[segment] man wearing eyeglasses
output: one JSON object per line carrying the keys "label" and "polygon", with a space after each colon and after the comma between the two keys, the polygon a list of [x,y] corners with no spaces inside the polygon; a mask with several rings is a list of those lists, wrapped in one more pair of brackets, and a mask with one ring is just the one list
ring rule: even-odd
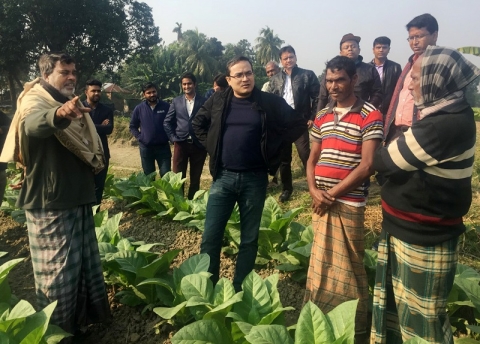
{"label": "man wearing eyeglasses", "polygon": [[430,14],[426,13],[418,16],[411,20],[406,26],[408,32],[408,36],[407,40],[414,54],[409,59],[401,74],[394,91],[387,114],[385,118],[384,129],[385,144],[387,144],[400,135],[400,133],[406,131],[418,119],[418,111],[414,103],[414,100],[408,88],[411,81],[410,73],[413,65],[420,55],[421,56],[429,45],[436,45],[438,34],[438,21]]}
{"label": "man wearing eyeglasses", "polygon": [[223,92],[216,92],[207,100],[192,121],[192,127],[197,138],[206,149],[210,157],[209,166],[213,181],[210,191],[206,212],[205,226],[201,246],[201,253],[207,253],[210,257],[209,271],[214,284],[219,280],[220,255],[225,228],[236,203],[240,212],[240,223],[241,239],[233,284],[236,291],[241,291],[243,280],[253,269],[257,253],[259,230],[266,194],[268,179],[268,173],[273,174],[277,169],[280,161],[279,152],[283,140],[291,143],[307,130],[306,121],[294,111],[282,98],[259,90],[255,86],[252,64],[247,57],[239,56],[229,61],[227,65],[227,80],[229,87]]}
{"label": "man wearing eyeglasses", "polygon": [[[297,65],[297,60],[295,51],[292,46],[286,46],[281,48],[279,53],[281,62],[283,67],[282,71],[271,78],[267,92],[275,94],[284,98],[288,104],[302,116],[309,127],[311,127],[316,111],[320,86],[318,79],[313,71],[300,68]],[[292,144],[285,143],[282,149],[282,154],[280,168],[280,174],[283,187],[283,191],[279,198],[280,202],[285,202],[289,200],[293,190],[291,165],[292,157]],[[308,130],[306,130],[295,142],[298,154],[305,170],[310,151]]]}

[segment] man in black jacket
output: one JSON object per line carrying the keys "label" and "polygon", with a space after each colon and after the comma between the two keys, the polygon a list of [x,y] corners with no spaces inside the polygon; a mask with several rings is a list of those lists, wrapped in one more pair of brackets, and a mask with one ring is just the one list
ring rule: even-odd
{"label": "man in black jacket", "polygon": [[[281,48],[279,53],[283,68],[281,72],[271,77],[267,92],[272,93],[284,98],[291,107],[302,116],[309,127],[311,127],[315,116],[320,85],[317,77],[313,71],[303,69],[298,67],[295,51],[292,46],[286,46]],[[292,144],[285,142],[281,155],[280,174],[283,187],[283,191],[279,199],[282,203],[288,201],[293,191],[291,166],[292,156]],[[305,169],[310,152],[308,129],[295,141],[296,148]]]}
{"label": "man in black jacket", "polygon": [[379,107],[385,118],[397,82],[402,71],[400,64],[387,59],[390,49],[391,41],[388,37],[382,36],[376,38],[373,43],[373,49],[374,59],[370,62],[376,69],[380,77],[382,85],[382,92],[384,97],[382,103]]}
{"label": "man in black jacket", "polygon": [[105,168],[95,175],[95,186],[96,204],[100,205],[103,195],[104,187],[109,165],[110,154],[107,135],[111,134],[114,126],[113,109],[101,103],[100,104],[102,82],[92,79],[87,81],[85,90],[86,98],[84,102],[84,106],[91,108],[90,115],[100,138],[102,143],[105,156]]}
{"label": "man in black jacket", "polygon": [[274,174],[279,164],[279,150],[283,141],[293,142],[307,130],[306,121],[294,111],[282,98],[258,90],[255,86],[252,64],[248,58],[240,55],[227,63],[227,80],[230,87],[224,91],[214,93],[205,103],[192,121],[193,130],[201,144],[206,148],[210,158],[209,166],[213,180],[207,205],[205,225],[201,246],[201,253],[207,253],[210,257],[209,271],[212,275],[211,279],[215,283],[219,280],[220,255],[225,227],[236,202],[240,210],[241,240],[233,283],[236,291],[240,291],[243,280],[253,269],[257,253],[260,222],[264,205],[268,180],[268,173]]}
{"label": "man in black jacket", "polygon": [[[373,66],[370,64],[363,62],[363,58],[360,54],[360,48],[359,43],[361,38],[350,33],[343,36],[340,43],[340,55],[345,56],[355,61],[358,78],[357,84],[355,85],[354,92],[355,95],[363,100],[368,102],[377,108],[381,106],[383,99],[382,87],[379,75]],[[320,92],[317,110],[319,111],[326,107],[329,101],[329,95],[324,78],[320,84]]]}

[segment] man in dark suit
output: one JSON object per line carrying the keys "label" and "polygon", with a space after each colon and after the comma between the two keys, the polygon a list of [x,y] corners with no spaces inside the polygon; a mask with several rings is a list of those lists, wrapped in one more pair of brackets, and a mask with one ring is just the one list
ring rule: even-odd
{"label": "man in dark suit", "polygon": [[186,178],[187,165],[190,160],[190,185],[187,197],[191,200],[200,187],[200,180],[207,152],[198,141],[193,132],[191,125],[192,120],[206,99],[196,93],[196,77],[191,73],[184,73],[181,78],[181,84],[184,94],[173,99],[164,121],[164,128],[170,140],[174,145],[173,170],[175,173],[182,172],[182,177]]}
{"label": "man in dark suit", "polygon": [[95,176],[95,193],[98,206],[102,199],[104,187],[109,165],[110,154],[109,149],[107,135],[112,134],[114,122],[113,115],[113,109],[99,102],[101,97],[101,91],[102,83],[94,78],[86,82],[85,92],[86,96],[86,100],[84,101],[84,105],[92,109],[90,114],[102,143],[105,156],[105,168],[97,174]]}

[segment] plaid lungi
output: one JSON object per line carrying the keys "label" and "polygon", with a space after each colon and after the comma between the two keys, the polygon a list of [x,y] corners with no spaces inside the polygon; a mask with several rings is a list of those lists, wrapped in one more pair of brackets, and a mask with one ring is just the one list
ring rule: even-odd
{"label": "plaid lungi", "polygon": [[68,332],[73,334],[78,327],[89,323],[105,321],[110,319],[110,313],[96,237],[92,211],[90,206],[86,205],[64,210],[48,210],[44,209],[26,210],[26,216],[37,298],[37,307],[43,308],[55,300],[59,301],[51,317],[51,323],[59,326]]}
{"label": "plaid lungi", "polygon": [[434,246],[427,247],[409,244],[393,237],[383,229],[378,249],[378,263],[374,291],[373,314],[371,336],[371,343],[380,344],[394,344],[401,343],[415,336],[421,337],[430,343],[453,344],[453,336],[447,312],[447,298],[453,286],[458,256],[457,242],[458,237]]}
{"label": "plaid lungi", "polygon": [[343,302],[355,299],[359,299],[355,321],[357,334],[366,333],[368,310],[368,283],[363,261],[364,257],[364,215],[365,207],[356,207],[337,202],[321,217],[313,213],[312,222],[314,236],[306,285],[305,302],[310,300],[320,308],[323,313],[327,313]]}

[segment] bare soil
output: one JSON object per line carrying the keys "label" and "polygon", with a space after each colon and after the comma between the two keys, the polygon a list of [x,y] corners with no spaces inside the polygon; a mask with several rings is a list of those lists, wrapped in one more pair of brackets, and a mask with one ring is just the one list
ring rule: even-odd
{"label": "bare soil", "polygon": [[[115,292],[111,287],[108,291],[113,320],[109,325],[91,325],[84,335],[75,338],[76,343],[126,343],[169,343],[175,329],[163,325],[156,334],[155,326],[161,319],[152,312],[142,313],[142,308],[133,308],[119,304],[115,298]],[[123,235],[151,243],[163,243],[167,250],[179,248],[183,250],[173,264],[178,264],[193,255],[199,253],[201,234],[176,223],[152,219],[151,217],[137,215],[134,210],[125,208],[125,204],[104,200],[100,209],[109,209],[109,217],[119,212],[123,212],[120,229]],[[12,291],[18,298],[25,299],[36,306],[34,281],[29,249],[26,227],[15,222],[10,216],[0,213],[0,251],[7,251],[8,255],[0,259],[0,264],[8,260],[21,257],[26,259],[14,268],[9,275],[9,279]],[[110,162],[111,170],[114,174],[126,176],[141,169],[138,147],[132,145],[129,141],[113,143],[110,148],[112,157]],[[304,292],[304,286],[292,281],[287,275],[280,273],[280,279],[278,287],[284,306],[292,306],[297,310],[286,313],[286,318],[288,325],[296,323],[302,304]],[[221,259],[221,274],[225,277],[233,279],[235,261],[233,257],[223,255]],[[272,266],[268,266],[257,271],[261,277],[265,277],[277,272]],[[202,186],[208,187],[210,180],[208,172],[205,168],[202,178]],[[299,185],[297,189],[302,190],[306,185]]]}

